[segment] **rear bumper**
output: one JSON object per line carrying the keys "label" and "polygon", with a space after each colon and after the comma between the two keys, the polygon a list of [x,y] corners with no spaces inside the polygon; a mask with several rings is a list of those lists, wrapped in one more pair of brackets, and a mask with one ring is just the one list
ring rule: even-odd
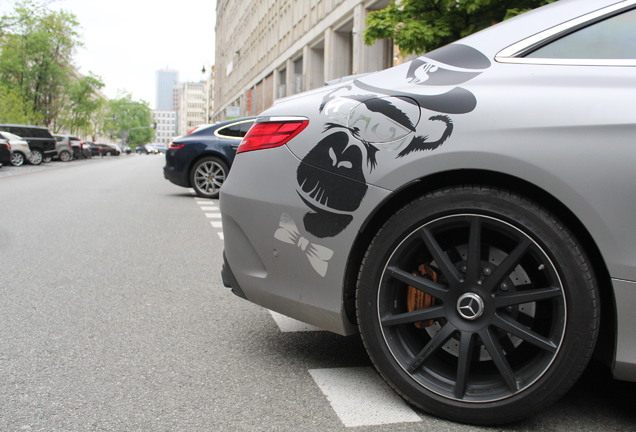
{"label": "rear bumper", "polygon": [[163,169],[164,178],[176,185],[184,187],[190,187],[187,174],[186,172],[177,171],[174,167],[166,165]]}
{"label": "rear bumper", "polygon": [[221,271],[222,281],[225,287],[230,288],[233,293],[239,297],[246,299],[246,297],[233,274],[225,255],[223,252],[223,258],[224,262]]}
{"label": "rear bumper", "polygon": [[[343,284],[349,252],[364,219],[353,217],[353,221],[339,236],[319,238],[307,231],[304,223],[305,217],[310,211],[298,194],[297,168],[301,163],[286,146],[277,148],[239,154],[221,191],[220,201],[224,236],[224,250],[226,261],[223,278],[226,284],[236,289],[250,301],[290,317],[342,335],[351,334],[358,331],[346,316],[343,300]],[[386,191],[371,187],[367,194],[368,204],[361,207],[359,215],[370,213],[370,208],[386,196]]]}

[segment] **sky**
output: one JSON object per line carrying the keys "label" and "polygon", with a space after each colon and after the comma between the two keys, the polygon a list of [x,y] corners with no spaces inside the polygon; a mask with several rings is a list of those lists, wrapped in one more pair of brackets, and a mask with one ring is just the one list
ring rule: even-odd
{"label": "sky", "polygon": [[[57,10],[62,9],[73,13],[80,25],[79,30],[84,46],[77,49],[74,62],[82,74],[86,75],[91,72],[100,77],[105,84],[102,91],[108,98],[116,98],[121,90],[130,92],[134,100],[144,100],[150,103],[150,108],[155,109],[156,71],[165,68],[178,70],[180,81],[199,81],[205,78],[201,71],[204,66],[208,72],[214,61],[214,37],[216,0],[47,0],[50,9]],[[0,10],[4,13],[12,10],[18,0],[0,0]]]}

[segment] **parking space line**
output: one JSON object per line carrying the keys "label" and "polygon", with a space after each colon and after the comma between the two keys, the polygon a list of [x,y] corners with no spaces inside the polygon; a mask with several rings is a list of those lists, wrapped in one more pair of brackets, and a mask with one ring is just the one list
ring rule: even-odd
{"label": "parking space line", "polygon": [[391,389],[373,369],[368,367],[350,368],[314,369],[308,371],[327,399],[341,421],[347,427],[353,427],[424,421],[413,409]]}
{"label": "parking space line", "polygon": [[283,315],[277,313],[273,311],[269,311],[272,317],[279,328],[281,332],[301,332],[318,331],[322,331],[321,329],[316,327],[309,324],[304,323]]}
{"label": "parking space line", "polygon": [[211,226],[214,228],[221,229],[221,231],[215,230],[215,231],[221,240],[224,240],[222,229],[221,215],[220,210],[217,204],[219,202],[214,200],[206,199],[197,196],[193,189],[190,189],[191,193],[195,196],[195,201],[204,214],[208,219],[215,219],[210,221]]}

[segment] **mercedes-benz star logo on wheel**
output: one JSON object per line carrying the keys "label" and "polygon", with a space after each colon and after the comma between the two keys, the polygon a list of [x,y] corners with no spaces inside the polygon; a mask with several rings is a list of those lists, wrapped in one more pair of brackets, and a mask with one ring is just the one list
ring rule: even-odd
{"label": "mercedes-benz star logo on wheel", "polygon": [[458,300],[457,305],[457,310],[462,318],[469,320],[474,320],[478,318],[483,314],[484,310],[484,302],[480,296],[471,292],[463,294]]}

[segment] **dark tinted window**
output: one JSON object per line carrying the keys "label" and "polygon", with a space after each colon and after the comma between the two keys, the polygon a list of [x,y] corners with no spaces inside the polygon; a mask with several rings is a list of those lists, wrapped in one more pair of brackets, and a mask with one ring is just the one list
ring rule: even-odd
{"label": "dark tinted window", "polygon": [[218,134],[224,136],[241,138],[245,136],[247,132],[252,125],[253,121],[248,122],[230,125],[226,127],[222,128],[218,130]]}
{"label": "dark tinted window", "polygon": [[526,57],[535,58],[585,59],[636,59],[636,9],[634,9],[589,26],[561,38],[531,53]]}
{"label": "dark tinted window", "polygon": [[0,130],[4,130],[24,138],[44,138],[52,140],[53,138],[51,134],[48,129],[44,128],[23,126],[8,126],[0,125]]}

